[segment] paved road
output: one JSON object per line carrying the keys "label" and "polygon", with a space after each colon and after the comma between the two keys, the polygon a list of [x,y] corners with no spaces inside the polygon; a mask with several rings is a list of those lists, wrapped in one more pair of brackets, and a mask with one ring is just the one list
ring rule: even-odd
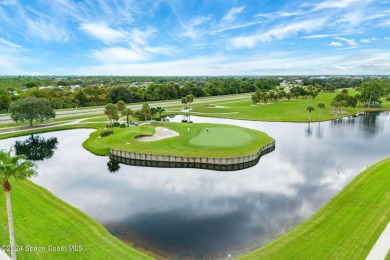
{"label": "paved road", "polygon": [[[56,110],[56,118],[63,118],[77,116],[92,115],[103,114],[104,107],[96,107],[92,108],[68,109],[60,110]],[[219,96],[202,98],[196,98],[192,104],[210,103],[220,101],[227,101],[241,99],[245,99],[250,98],[250,94],[246,93],[242,94],[223,96]],[[155,106],[160,106],[166,108],[168,107],[179,106],[181,105],[180,101],[177,100],[173,101],[165,101],[147,102],[152,106],[157,107]],[[0,114],[0,124],[5,124],[13,122],[9,115],[5,114]],[[143,103],[136,103],[138,104],[133,104],[126,106],[133,110],[137,110],[141,109]]]}

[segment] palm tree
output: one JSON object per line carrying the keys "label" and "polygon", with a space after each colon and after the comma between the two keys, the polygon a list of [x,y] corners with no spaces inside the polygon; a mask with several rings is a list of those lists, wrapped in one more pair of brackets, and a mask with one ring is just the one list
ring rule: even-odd
{"label": "palm tree", "polygon": [[25,159],[25,155],[17,155],[13,156],[11,153],[12,149],[7,152],[0,150],[0,178],[5,193],[6,199],[6,203],[8,220],[11,251],[11,256],[13,260],[16,260],[15,242],[12,212],[10,190],[11,192],[12,187],[9,180],[12,177],[17,180],[22,180],[28,178],[37,174],[37,167],[35,163],[31,161]]}
{"label": "palm tree", "polygon": [[129,116],[132,115],[133,115],[133,111],[131,109],[127,108],[125,108],[122,112],[122,116],[126,116],[127,127],[128,125],[129,127]]}
{"label": "palm tree", "polygon": [[118,111],[121,112],[126,108],[126,103],[123,101],[121,100],[116,103]]}
{"label": "palm tree", "polygon": [[322,110],[326,108],[324,103],[320,102],[322,103],[318,103],[317,106],[318,110],[319,108],[319,118],[320,120]]}
{"label": "palm tree", "polygon": [[113,122],[117,117],[118,119],[117,111],[118,113],[118,109],[116,105],[115,107],[115,105],[110,103],[106,105],[104,113],[107,115],[111,123],[111,127],[113,127]]}
{"label": "palm tree", "polygon": [[155,114],[157,114],[157,112],[158,112],[156,107],[151,107],[150,111],[151,115],[151,119],[154,119]]}
{"label": "palm tree", "polygon": [[158,112],[161,119],[161,115],[164,111],[165,113],[165,109],[161,107],[157,107],[156,110],[157,108],[157,114]]}
{"label": "palm tree", "polygon": [[184,108],[184,104],[187,104],[187,101],[185,97],[184,96],[181,100],[182,106],[183,104],[183,109],[184,109],[187,107]]}
{"label": "palm tree", "polygon": [[194,100],[194,96],[191,94],[190,94],[185,97],[185,98],[187,102],[189,105],[189,110],[191,108],[190,105]]}
{"label": "palm tree", "polygon": [[145,103],[145,105],[144,103],[141,109],[141,114],[144,115],[145,119],[146,124],[147,122],[147,114],[148,116],[151,112],[151,109],[149,105],[150,104]]}
{"label": "palm tree", "polygon": [[310,112],[309,113],[309,116],[308,118],[310,121],[311,117],[310,116],[311,112],[315,110],[315,108],[313,106],[309,105],[306,109],[306,111]]}

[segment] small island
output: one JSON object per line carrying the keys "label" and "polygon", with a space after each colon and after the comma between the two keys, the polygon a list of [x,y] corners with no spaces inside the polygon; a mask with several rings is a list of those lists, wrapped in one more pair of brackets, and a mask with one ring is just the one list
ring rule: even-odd
{"label": "small island", "polygon": [[275,146],[275,140],[265,133],[259,131],[241,127],[229,125],[205,123],[199,124],[165,123],[155,122],[151,124],[144,124],[138,127],[115,128],[115,134],[105,137],[99,137],[99,131],[93,132],[83,145],[87,149],[92,152],[99,155],[110,156],[119,161],[126,164],[145,166],[172,167],[182,167],[199,168],[223,170],[233,170],[233,168],[222,167],[212,167],[216,165],[220,166],[241,165],[239,168],[246,168],[255,165],[261,156],[273,150]]}

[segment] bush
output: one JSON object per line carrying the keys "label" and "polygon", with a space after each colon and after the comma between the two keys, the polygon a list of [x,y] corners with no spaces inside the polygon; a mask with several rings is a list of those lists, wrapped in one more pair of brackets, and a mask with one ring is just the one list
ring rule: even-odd
{"label": "bush", "polygon": [[120,123],[118,122],[114,122],[113,125],[113,127],[119,127],[120,125]]}
{"label": "bush", "polygon": [[100,136],[103,137],[105,137],[113,134],[113,131],[109,129],[104,129],[100,132]]}
{"label": "bush", "polygon": [[155,121],[162,121],[161,118],[162,117],[157,117],[156,116]]}
{"label": "bush", "polygon": [[121,125],[120,123],[120,128],[124,128],[128,125],[122,123]]}

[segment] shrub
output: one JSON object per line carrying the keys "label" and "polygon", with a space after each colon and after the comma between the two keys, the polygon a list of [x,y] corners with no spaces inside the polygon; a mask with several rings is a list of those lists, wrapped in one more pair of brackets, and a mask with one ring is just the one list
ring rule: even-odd
{"label": "shrub", "polygon": [[109,129],[104,129],[100,132],[100,136],[103,137],[105,137],[113,134],[113,131]]}
{"label": "shrub", "polygon": [[156,116],[155,121],[162,121],[161,117],[157,117]]}
{"label": "shrub", "polygon": [[118,122],[114,122],[113,125],[113,127],[119,127],[120,125],[120,123]]}
{"label": "shrub", "polygon": [[122,123],[121,125],[120,123],[120,128],[124,128],[128,125]]}

